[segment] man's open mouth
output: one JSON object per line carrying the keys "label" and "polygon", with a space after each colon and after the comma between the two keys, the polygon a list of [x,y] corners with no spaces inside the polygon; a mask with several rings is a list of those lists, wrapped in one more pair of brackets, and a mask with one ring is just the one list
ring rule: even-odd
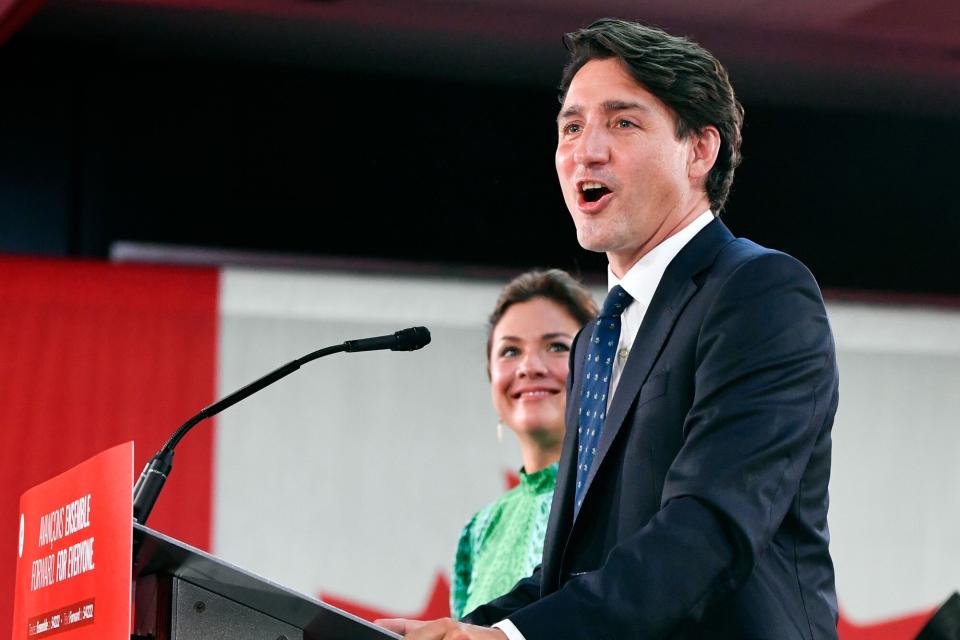
{"label": "man's open mouth", "polygon": [[599,200],[605,195],[612,191],[602,184],[598,182],[587,181],[580,185],[580,191],[585,201],[589,203],[597,202]]}

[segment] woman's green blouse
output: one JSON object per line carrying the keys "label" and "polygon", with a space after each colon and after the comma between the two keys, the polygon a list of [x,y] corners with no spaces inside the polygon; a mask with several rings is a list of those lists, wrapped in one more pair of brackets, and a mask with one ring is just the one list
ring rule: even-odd
{"label": "woman's green blouse", "polygon": [[458,544],[455,561],[451,594],[451,616],[457,619],[486,603],[508,592],[519,580],[528,576],[541,561],[544,539],[557,475],[558,463],[527,475],[521,468],[519,484],[497,500],[481,509],[472,517],[463,530]]}

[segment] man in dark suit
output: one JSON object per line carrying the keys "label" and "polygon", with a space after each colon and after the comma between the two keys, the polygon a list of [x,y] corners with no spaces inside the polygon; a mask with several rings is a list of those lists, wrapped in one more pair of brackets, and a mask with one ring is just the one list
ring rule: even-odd
{"label": "man in dark suit", "polygon": [[836,638],[837,607],[826,517],[832,424],[837,405],[837,372],[832,337],[817,284],[805,267],[789,256],[734,237],[718,219],[739,160],[742,111],[722,66],[696,43],[633,23],[604,19],[567,37],[572,59],[564,72],[556,163],[562,189],[583,247],[607,253],[611,291],[598,320],[586,326],[575,341],[568,384],[567,430],[541,567],[509,593],[456,621],[384,623],[414,639],[702,638],[779,640]]}

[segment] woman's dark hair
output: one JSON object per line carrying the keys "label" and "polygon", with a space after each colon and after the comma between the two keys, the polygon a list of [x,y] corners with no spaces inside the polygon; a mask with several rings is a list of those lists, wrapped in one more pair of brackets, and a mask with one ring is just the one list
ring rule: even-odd
{"label": "woman's dark hair", "polygon": [[714,56],[692,40],[671,35],[659,29],[615,18],[603,18],[587,27],[565,35],[564,42],[570,54],[570,59],[563,72],[560,88],[560,100],[562,104],[574,76],[589,60],[617,58],[636,81],[674,111],[677,117],[676,137],[680,139],[699,132],[709,125],[716,127],[720,135],[720,146],[717,159],[706,180],[706,191],[715,215],[720,214],[728,196],[736,167],[740,164],[741,129],[743,122],[743,107],[736,98],[726,70]]}
{"label": "woman's dark hair", "polygon": [[529,271],[516,277],[504,287],[488,320],[487,356],[489,361],[493,332],[505,313],[511,306],[537,298],[544,298],[559,305],[582,326],[594,318],[598,312],[598,308],[590,294],[581,283],[566,272],[559,269]]}

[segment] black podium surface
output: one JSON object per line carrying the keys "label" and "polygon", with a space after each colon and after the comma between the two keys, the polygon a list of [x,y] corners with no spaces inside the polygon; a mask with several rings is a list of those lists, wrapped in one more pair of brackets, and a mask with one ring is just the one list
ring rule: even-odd
{"label": "black podium surface", "polygon": [[[150,604],[160,610],[159,617],[173,619],[166,632],[157,633],[154,637],[168,637],[172,640],[188,640],[192,637],[236,637],[237,629],[251,629],[250,637],[263,637],[261,632],[253,631],[260,621],[268,621],[274,628],[291,629],[273,637],[302,638],[306,640],[382,640],[401,637],[346,612],[247,571],[151,529],[134,523],[133,530],[135,553],[133,575],[139,592],[156,592],[156,578],[167,581],[166,590],[160,588],[161,598],[173,599],[168,603]],[[141,610],[141,593],[137,593],[137,608]]]}

